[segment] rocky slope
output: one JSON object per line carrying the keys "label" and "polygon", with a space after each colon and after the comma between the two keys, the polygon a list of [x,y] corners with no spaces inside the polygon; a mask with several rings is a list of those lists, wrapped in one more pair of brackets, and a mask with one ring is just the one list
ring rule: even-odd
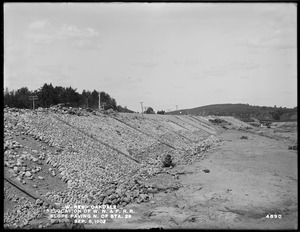
{"label": "rocky slope", "polygon": [[[142,181],[154,175],[162,170],[162,158],[167,154],[171,155],[173,161],[176,165],[191,163],[202,155],[216,140],[214,126],[207,121],[201,123],[194,118],[184,118],[168,116],[154,116],[142,118],[139,114],[118,114],[114,112],[87,111],[83,109],[53,107],[49,109],[40,108],[35,111],[10,108],[4,108],[4,147],[5,175],[23,186],[58,205],[73,204],[111,204],[123,207],[131,202],[139,202],[149,201],[154,194],[160,191],[156,186],[145,186]],[[15,189],[16,187],[5,181],[5,228],[20,228],[32,226],[45,214],[46,209],[53,207],[39,199],[33,199],[23,192]],[[50,226],[48,221],[44,223],[38,223],[40,227]]]}

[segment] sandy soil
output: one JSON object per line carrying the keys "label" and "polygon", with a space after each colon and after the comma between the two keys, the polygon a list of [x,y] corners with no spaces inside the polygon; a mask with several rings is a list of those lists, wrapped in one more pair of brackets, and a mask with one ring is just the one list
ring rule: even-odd
{"label": "sandy soil", "polygon": [[[145,182],[159,182],[166,186],[176,183],[182,187],[177,190],[168,189],[155,195],[150,202],[138,204],[129,204],[124,209],[131,209],[135,212],[130,219],[114,219],[104,224],[86,224],[85,228],[89,229],[110,228],[135,229],[142,228],[166,228],[181,229],[185,228],[200,229],[297,229],[298,221],[298,211],[297,186],[298,182],[297,171],[297,151],[287,149],[288,145],[295,141],[273,139],[252,133],[235,130],[224,130],[219,132],[218,136],[222,141],[216,147],[205,154],[200,161],[188,166],[184,165],[176,166],[172,169],[166,169],[166,173],[159,174],[156,178]],[[246,135],[249,139],[239,139]],[[278,218],[266,218],[271,215]]]}

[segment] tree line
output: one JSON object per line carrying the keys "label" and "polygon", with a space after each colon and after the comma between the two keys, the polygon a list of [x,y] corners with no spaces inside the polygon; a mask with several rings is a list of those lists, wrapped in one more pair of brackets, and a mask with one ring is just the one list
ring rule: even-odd
{"label": "tree line", "polygon": [[[247,104],[216,104],[194,108],[192,109],[180,110],[182,114],[202,115],[203,116],[209,115],[224,116],[233,116],[245,121],[251,122],[255,118],[261,120],[270,120],[279,121],[282,117],[289,118],[295,117],[297,113],[297,107],[291,108],[281,107],[277,107],[275,104],[274,107],[268,106],[254,106]],[[173,112],[170,112],[170,114],[179,114],[178,110]]]}
{"label": "tree line", "polygon": [[[83,90],[81,94],[76,91],[78,90],[71,87],[65,87],[59,86],[53,87],[51,82],[50,84],[45,83],[42,87],[34,91],[30,91],[27,87],[23,87],[19,89],[10,91],[7,87],[4,92],[4,106],[29,109],[33,107],[33,102],[29,100],[29,96],[37,96],[38,100],[35,103],[35,107],[41,107],[46,108],[62,103],[68,105],[72,107],[78,107],[95,109],[99,108],[99,93],[95,90],[91,91]],[[100,99],[101,105],[105,110],[112,109],[121,112],[130,111],[117,104],[116,100],[109,95],[109,94],[104,92],[100,92]]]}
{"label": "tree line", "polygon": [[[39,98],[35,102],[35,108],[41,107],[46,108],[62,103],[68,106],[73,107],[89,108],[94,109],[99,109],[99,92],[95,90],[91,91],[83,90],[81,94],[76,91],[78,90],[71,87],[53,86],[51,82],[50,84],[45,83],[42,87],[34,91],[30,91],[27,87],[23,87],[19,89],[10,91],[7,87],[4,92],[4,106],[18,108],[28,109],[33,108],[33,102],[28,98],[31,96],[36,96]],[[116,111],[121,112],[134,113],[134,111],[128,109],[117,104],[116,100],[109,95],[110,94],[104,92],[100,92],[100,97],[101,107],[105,110],[112,109]],[[150,114],[155,114],[155,113],[152,107],[148,107],[143,113]],[[164,110],[156,112],[159,114],[165,114]]]}

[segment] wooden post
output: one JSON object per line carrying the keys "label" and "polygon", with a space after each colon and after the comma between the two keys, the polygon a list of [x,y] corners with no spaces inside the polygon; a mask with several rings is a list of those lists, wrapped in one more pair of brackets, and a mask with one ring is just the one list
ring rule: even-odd
{"label": "wooden post", "polygon": [[33,110],[35,110],[35,100],[38,100],[38,97],[36,96],[29,96],[29,100],[32,100],[33,102]]}
{"label": "wooden post", "polygon": [[143,119],[144,117],[143,111],[143,107],[142,103],[144,102],[139,102],[141,103],[142,113]]}
{"label": "wooden post", "polygon": [[100,95],[101,97],[100,92],[99,90],[99,110],[102,109],[101,104],[101,100]]}

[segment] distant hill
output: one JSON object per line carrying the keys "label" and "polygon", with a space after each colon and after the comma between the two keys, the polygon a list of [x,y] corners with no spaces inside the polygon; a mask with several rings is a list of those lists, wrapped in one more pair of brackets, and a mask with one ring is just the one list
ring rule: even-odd
{"label": "distant hill", "polygon": [[246,122],[255,121],[251,118],[254,118],[259,120],[274,121],[297,121],[297,107],[293,108],[289,108],[260,106],[254,106],[247,104],[213,104],[215,105],[210,105],[198,107],[190,109],[186,109],[175,111],[170,112],[166,113],[175,115],[184,114],[199,115],[203,116],[207,115],[226,116],[234,116]]}
{"label": "distant hill", "polygon": [[297,111],[296,112],[284,113],[282,116],[281,114],[280,120],[283,121],[297,121]]}

